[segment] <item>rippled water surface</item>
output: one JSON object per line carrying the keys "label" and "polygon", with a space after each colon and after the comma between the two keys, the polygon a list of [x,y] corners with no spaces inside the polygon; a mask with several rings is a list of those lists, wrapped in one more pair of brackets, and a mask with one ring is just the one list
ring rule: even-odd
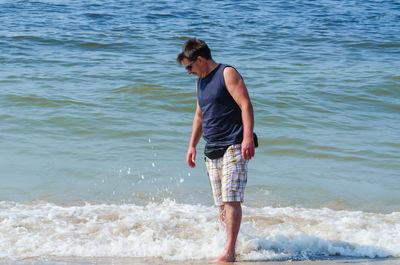
{"label": "rippled water surface", "polygon": [[[245,196],[244,221],[239,239],[238,251],[242,258],[248,260],[306,259],[320,256],[383,257],[399,257],[398,213],[400,209],[400,62],[400,5],[398,1],[152,1],[0,1],[0,245],[7,247],[0,251],[0,258],[22,259],[31,257],[64,256],[158,257],[175,260],[210,258],[222,251],[224,231],[217,223],[202,155],[204,140],[199,143],[196,169],[191,169],[184,163],[195,105],[195,77],[188,75],[174,60],[189,37],[202,38],[210,45],[215,61],[234,65],[245,79],[255,109],[255,128],[261,144],[249,166],[249,178]],[[189,246],[183,253],[178,246]],[[134,242],[145,242],[141,248]]]}

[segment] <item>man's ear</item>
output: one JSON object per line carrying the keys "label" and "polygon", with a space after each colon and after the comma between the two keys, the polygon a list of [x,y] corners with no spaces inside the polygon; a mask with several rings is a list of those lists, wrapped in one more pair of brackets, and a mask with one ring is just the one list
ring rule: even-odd
{"label": "man's ear", "polygon": [[198,60],[201,65],[205,60],[202,56],[198,56],[197,58],[197,62]]}

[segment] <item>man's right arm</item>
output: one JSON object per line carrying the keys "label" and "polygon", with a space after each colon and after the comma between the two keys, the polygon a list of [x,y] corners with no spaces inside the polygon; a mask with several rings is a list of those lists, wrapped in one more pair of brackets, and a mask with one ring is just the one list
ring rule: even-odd
{"label": "man's right arm", "polygon": [[189,166],[193,168],[197,165],[195,165],[196,153],[196,147],[203,133],[202,128],[202,116],[200,108],[198,103],[197,101],[197,105],[195,115],[193,121],[192,132],[187,153],[186,160]]}

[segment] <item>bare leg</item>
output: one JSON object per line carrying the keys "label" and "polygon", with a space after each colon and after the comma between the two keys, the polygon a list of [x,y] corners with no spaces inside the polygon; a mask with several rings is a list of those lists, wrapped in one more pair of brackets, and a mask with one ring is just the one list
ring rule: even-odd
{"label": "bare leg", "polygon": [[235,260],[235,246],[237,237],[240,227],[242,216],[242,210],[240,202],[226,202],[224,206],[225,212],[225,220],[227,236],[227,240],[225,248],[221,256],[214,260],[215,263],[234,262]]}
{"label": "bare leg", "polygon": [[223,205],[219,207],[220,221],[223,223],[225,223],[225,209],[224,205]]}

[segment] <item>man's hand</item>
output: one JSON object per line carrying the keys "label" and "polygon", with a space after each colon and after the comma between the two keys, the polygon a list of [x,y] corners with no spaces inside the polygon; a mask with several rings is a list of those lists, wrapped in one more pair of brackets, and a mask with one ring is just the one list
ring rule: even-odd
{"label": "man's hand", "polygon": [[189,147],[187,153],[186,160],[188,165],[192,168],[193,168],[197,165],[195,163],[196,155],[196,148],[192,147]]}
{"label": "man's hand", "polygon": [[251,138],[250,140],[244,139],[243,140],[241,145],[241,149],[242,155],[245,160],[249,160],[253,157],[254,157],[255,152],[255,148],[253,139]]}

